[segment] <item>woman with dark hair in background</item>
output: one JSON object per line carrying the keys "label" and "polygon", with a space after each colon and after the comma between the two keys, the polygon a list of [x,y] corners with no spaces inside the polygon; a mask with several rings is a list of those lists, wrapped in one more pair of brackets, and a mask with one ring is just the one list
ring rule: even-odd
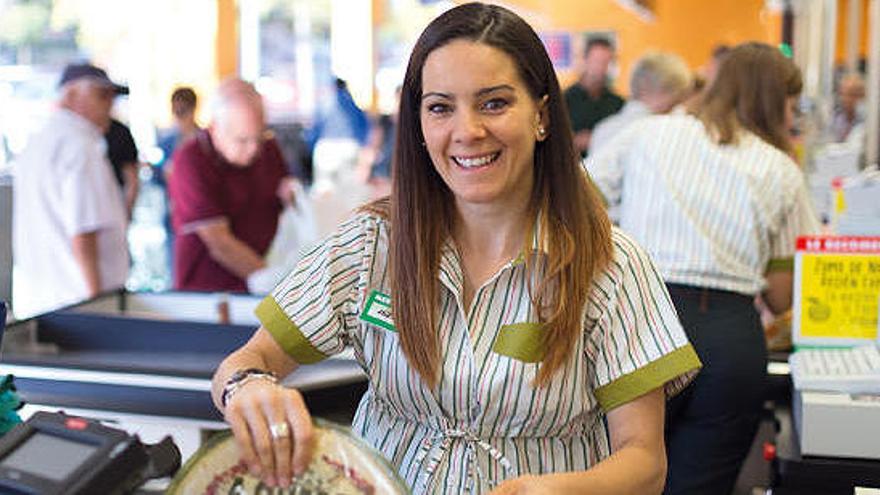
{"label": "woman with dark hair in background", "polygon": [[213,397],[236,435],[250,469],[283,486],[308,464],[311,420],[298,391],[279,386],[273,376],[283,376],[302,364],[318,361],[351,345],[370,382],[357,411],[352,429],[390,460],[415,493],[660,493],[664,480],[663,416],[665,397],[684,386],[700,365],[679,324],[665,288],[647,256],[630,238],[611,227],[598,195],[579,166],[555,72],[538,36],[522,19],[502,7],[472,3],[453,8],[433,21],[421,35],[411,56],[402,90],[390,197],[370,205],[304,258],[256,311],[263,325],[248,343],[223,361],[214,377]]}
{"label": "woman with dark hair in background", "polygon": [[694,115],[650,116],[628,128],[587,161],[586,167],[610,204],[620,204],[620,226],[648,250],[664,278],[683,325],[704,366],[694,383],[669,403],[666,436],[669,467],[666,494],[729,494],[755,434],[763,401],[766,360],[765,340],[754,300],[759,293],[774,313],[783,313],[791,306],[792,262],[797,235],[815,233],[818,227],[801,171],[790,156],[789,130],[793,119],[793,108],[802,86],[800,71],[773,46],[748,42],[731,49]]}

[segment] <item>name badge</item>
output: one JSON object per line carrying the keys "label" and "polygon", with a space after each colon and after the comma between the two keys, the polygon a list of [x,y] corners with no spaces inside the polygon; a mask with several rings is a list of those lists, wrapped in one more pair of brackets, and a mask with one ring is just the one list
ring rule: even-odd
{"label": "name badge", "polygon": [[369,295],[363,311],[359,318],[363,321],[378,326],[390,331],[397,332],[391,316],[390,296],[379,291],[373,290]]}

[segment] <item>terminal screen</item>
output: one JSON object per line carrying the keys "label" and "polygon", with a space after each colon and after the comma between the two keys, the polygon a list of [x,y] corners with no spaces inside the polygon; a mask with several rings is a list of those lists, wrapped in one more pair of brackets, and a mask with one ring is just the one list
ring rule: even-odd
{"label": "terminal screen", "polygon": [[41,433],[34,433],[17,448],[0,462],[0,466],[26,472],[41,478],[57,481],[63,481],[93,453],[97,450],[96,446],[80,443]]}

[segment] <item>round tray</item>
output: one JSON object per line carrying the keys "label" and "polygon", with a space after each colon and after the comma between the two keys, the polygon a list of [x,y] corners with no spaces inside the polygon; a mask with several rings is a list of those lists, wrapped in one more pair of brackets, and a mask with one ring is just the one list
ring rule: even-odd
{"label": "round tray", "polygon": [[315,419],[315,431],[316,439],[311,463],[306,472],[294,479],[292,484],[285,489],[266,487],[260,479],[250,475],[230,431],[220,433],[204,445],[190,458],[173,479],[167,491],[166,495],[229,495],[270,494],[281,493],[295,495],[349,495],[393,495],[410,493],[404,483],[384,457],[353,435],[348,428]]}

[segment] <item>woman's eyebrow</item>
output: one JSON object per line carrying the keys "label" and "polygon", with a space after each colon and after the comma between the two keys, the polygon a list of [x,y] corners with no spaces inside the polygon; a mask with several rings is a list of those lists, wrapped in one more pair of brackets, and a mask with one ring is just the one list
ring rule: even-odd
{"label": "woman's eyebrow", "polygon": [[[504,90],[515,91],[514,87],[508,84],[501,84],[499,85],[483,88],[482,88],[475,92],[475,96],[481,97],[494,92]],[[436,91],[432,91],[423,94],[421,98],[423,100],[429,97],[439,97],[448,99],[452,97],[451,94]]]}

